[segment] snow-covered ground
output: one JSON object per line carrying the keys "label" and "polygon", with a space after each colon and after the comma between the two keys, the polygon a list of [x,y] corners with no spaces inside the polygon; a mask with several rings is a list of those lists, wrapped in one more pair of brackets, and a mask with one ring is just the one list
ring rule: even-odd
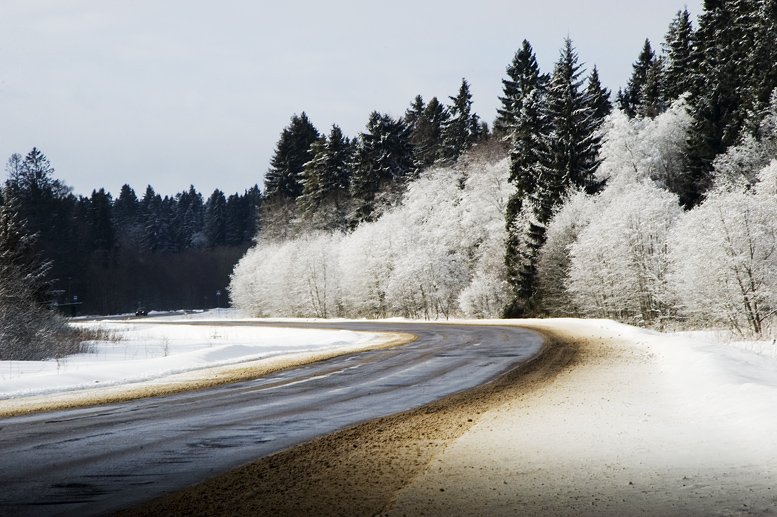
{"label": "snow-covered ground", "polygon": [[484,414],[472,428],[455,442],[400,494],[391,514],[461,514],[632,515],[636,514],[691,515],[777,514],[777,363],[772,342],[735,345],[708,333],[662,334],[602,320],[545,320],[526,323],[560,332],[581,344],[578,359],[544,384]]}
{"label": "snow-covered ground", "polygon": [[[231,321],[245,321],[230,311],[212,312],[208,313],[162,316],[132,322],[113,320],[77,322],[78,326],[105,331],[115,339],[90,343],[90,352],[47,361],[0,361],[0,400],[25,396],[152,381],[163,382],[168,376],[216,367],[260,361],[267,362],[281,358],[303,361],[308,357],[329,353],[354,351],[386,341],[386,336],[346,331],[273,328],[223,325]],[[214,320],[214,325],[208,325],[206,320]],[[184,323],[197,320],[197,325]]]}

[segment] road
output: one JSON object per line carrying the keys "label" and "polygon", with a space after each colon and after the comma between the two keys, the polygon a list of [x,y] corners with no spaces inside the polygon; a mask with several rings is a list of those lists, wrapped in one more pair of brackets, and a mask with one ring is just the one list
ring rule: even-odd
{"label": "road", "polygon": [[248,381],[207,390],[90,408],[39,414],[0,420],[0,515],[92,515],[112,512],[193,484],[240,465],[328,433],[375,418],[407,410],[487,382],[537,354],[543,338],[530,331],[512,327],[363,322],[327,324],[282,324],[291,327],[311,327],[382,332],[399,331],[418,335],[418,341],[402,347],[351,354]]}

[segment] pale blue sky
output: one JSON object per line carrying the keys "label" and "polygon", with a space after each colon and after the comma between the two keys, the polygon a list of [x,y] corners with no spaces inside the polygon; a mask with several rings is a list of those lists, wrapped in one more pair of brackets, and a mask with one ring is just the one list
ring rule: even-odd
{"label": "pale blue sky", "polygon": [[400,116],[416,94],[445,98],[456,93],[462,76],[472,84],[475,110],[490,124],[495,115],[505,69],[524,37],[533,43],[543,70],[550,71],[564,37],[570,35],[588,69],[596,63],[605,84],[614,90],[625,83],[645,37],[658,46],[674,14],[686,4],[695,18],[702,2],[613,0],[473,1],[450,0],[373,2],[353,0],[264,2],[233,0],[3,0],[0,6],[0,159],[3,164],[13,151],[24,154],[35,145],[48,154],[60,177],[84,195],[101,186],[116,194],[125,182],[141,193],[149,183],[164,195],[181,191],[191,183],[207,194],[217,187],[231,194],[261,181],[280,132],[294,112],[306,111],[315,125],[324,132],[335,122],[350,136],[362,130],[372,109]]}

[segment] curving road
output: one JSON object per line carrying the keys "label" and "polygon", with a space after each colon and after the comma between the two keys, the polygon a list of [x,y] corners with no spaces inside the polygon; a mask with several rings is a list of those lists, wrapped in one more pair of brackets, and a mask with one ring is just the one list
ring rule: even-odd
{"label": "curving road", "polygon": [[[0,420],[0,515],[84,515],[109,513],[190,485],[237,466],[338,429],[426,404],[442,397],[483,384],[536,355],[543,339],[531,331],[510,327],[363,322],[322,325],[282,324],[289,327],[309,327],[372,331],[397,331],[413,333],[420,338],[414,343],[394,349],[355,353],[253,380],[202,391],[91,408],[54,412]],[[224,324],[260,325],[264,323],[229,323]]]}

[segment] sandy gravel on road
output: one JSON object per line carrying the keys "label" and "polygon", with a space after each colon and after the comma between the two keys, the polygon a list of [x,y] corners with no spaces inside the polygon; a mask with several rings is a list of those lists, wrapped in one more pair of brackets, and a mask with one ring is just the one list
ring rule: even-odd
{"label": "sandy gravel on road", "polygon": [[772,515],[777,511],[777,429],[743,430],[742,415],[721,415],[697,406],[698,396],[683,395],[694,388],[662,358],[662,342],[639,342],[602,322],[544,321],[526,323],[547,336],[545,353],[527,365],[490,384],[413,411],[354,427],[293,448],[126,513],[130,515],[491,515]]}

